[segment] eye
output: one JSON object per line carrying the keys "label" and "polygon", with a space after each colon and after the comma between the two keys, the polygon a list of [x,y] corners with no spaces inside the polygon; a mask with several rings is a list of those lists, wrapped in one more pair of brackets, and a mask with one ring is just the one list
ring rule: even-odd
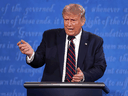
{"label": "eye", "polygon": [[73,21],[77,21],[75,19],[71,19]]}
{"label": "eye", "polygon": [[68,21],[70,19],[65,19],[63,20]]}

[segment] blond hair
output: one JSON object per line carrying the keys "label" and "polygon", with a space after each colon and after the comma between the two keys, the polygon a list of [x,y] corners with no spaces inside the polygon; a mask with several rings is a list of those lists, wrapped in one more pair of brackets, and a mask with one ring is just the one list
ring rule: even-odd
{"label": "blond hair", "polygon": [[82,19],[84,17],[85,19],[85,10],[81,5],[77,4],[68,4],[70,5],[66,5],[63,10],[62,12],[62,16],[66,13],[77,15],[79,15],[80,13]]}

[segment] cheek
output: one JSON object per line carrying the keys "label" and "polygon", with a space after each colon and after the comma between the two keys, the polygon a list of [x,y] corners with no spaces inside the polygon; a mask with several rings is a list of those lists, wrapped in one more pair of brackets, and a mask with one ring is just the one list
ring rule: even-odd
{"label": "cheek", "polygon": [[68,25],[67,24],[66,20],[65,22],[64,20],[64,26]]}
{"label": "cheek", "polygon": [[67,26],[69,23],[69,21],[64,21],[64,26]]}
{"label": "cheek", "polygon": [[64,22],[64,27],[67,27],[69,25],[65,23]]}
{"label": "cheek", "polygon": [[72,23],[73,26],[78,25],[78,23]]}
{"label": "cheek", "polygon": [[82,27],[79,25],[74,25],[74,27],[76,30]]}
{"label": "cheek", "polygon": [[71,24],[75,27],[77,27],[81,25],[79,22],[75,22]]}

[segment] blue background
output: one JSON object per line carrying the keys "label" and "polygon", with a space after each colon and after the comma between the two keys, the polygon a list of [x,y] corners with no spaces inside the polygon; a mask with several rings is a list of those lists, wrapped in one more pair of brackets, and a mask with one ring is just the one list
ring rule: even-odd
{"label": "blue background", "polygon": [[26,56],[20,52],[16,43],[22,39],[28,42],[35,50],[40,43],[42,38],[42,35],[45,30],[56,28],[63,28],[63,24],[62,11],[65,5],[72,3],[77,3],[82,5],[86,10],[86,22],[82,29],[93,33],[98,35],[102,37],[104,41],[104,48],[105,56],[107,63],[107,68],[103,77],[95,82],[104,82],[110,90],[109,96],[128,96],[128,42],[127,44],[128,38],[128,0],[0,0],[0,96],[26,96],[26,90],[23,85],[26,82],[40,82],[43,72],[44,66],[40,68],[35,69],[26,64]]}

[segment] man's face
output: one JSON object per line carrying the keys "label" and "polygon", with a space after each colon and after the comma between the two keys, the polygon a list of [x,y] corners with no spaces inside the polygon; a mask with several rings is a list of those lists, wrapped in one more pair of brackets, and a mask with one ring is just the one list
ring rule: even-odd
{"label": "man's face", "polygon": [[63,14],[64,22],[64,27],[66,34],[71,36],[75,36],[80,33],[80,31],[85,22],[85,19],[82,20],[80,15],[68,14],[64,13],[66,14]]}

